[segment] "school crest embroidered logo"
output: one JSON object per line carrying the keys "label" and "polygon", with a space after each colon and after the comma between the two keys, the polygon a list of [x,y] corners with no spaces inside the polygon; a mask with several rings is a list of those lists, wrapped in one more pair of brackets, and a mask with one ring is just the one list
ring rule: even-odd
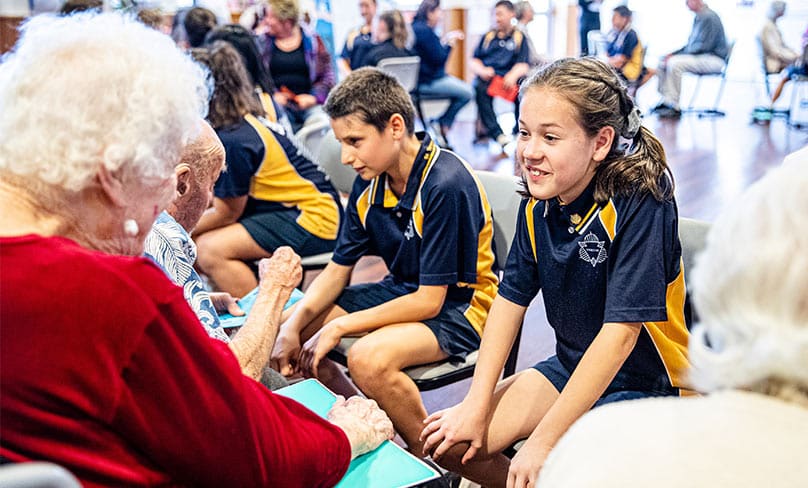
{"label": "school crest embroidered logo", "polygon": [[586,262],[590,263],[594,267],[598,264],[606,261],[607,257],[607,252],[605,248],[605,241],[600,241],[596,235],[590,232],[583,238],[583,240],[579,242],[579,257]]}
{"label": "school crest embroidered logo", "polygon": [[404,237],[408,240],[412,239],[414,236],[414,231],[413,222],[411,219],[408,224],[408,226],[406,230],[405,229]]}

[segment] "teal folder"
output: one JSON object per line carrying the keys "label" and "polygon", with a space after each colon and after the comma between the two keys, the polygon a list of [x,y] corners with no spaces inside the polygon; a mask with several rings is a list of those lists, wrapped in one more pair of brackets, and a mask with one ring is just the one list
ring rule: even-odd
{"label": "teal folder", "polygon": [[[233,316],[232,314],[226,313],[219,314],[220,326],[226,329],[228,328],[239,327],[243,325],[249,312],[253,306],[257,297],[258,292],[258,288],[255,288],[237,302],[239,306],[246,314],[242,316]],[[303,293],[299,289],[294,289],[290,298],[284,306],[284,310],[291,306],[303,297]]]}
{"label": "teal folder", "polygon": [[[335,487],[340,488],[400,488],[411,487],[439,477],[439,473],[391,441],[387,441],[371,452],[355,458],[351,463],[345,475]],[[336,396],[316,379],[308,379],[295,384],[275,391],[275,393],[294,399],[324,418],[335,400]]]}

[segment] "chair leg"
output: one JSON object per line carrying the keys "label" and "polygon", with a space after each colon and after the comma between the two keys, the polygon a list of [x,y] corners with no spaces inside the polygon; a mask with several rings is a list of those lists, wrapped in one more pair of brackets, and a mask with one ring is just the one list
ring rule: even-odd
{"label": "chair leg", "polygon": [[697,76],[697,80],[696,85],[694,88],[694,90],[689,103],[686,109],[686,111],[692,111],[693,109],[696,98],[699,91],[702,76]]}

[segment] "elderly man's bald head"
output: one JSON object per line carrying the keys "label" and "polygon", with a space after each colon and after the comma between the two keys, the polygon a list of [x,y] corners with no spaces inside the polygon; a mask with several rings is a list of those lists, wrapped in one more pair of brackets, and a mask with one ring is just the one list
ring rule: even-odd
{"label": "elderly man's bald head", "polygon": [[167,210],[182,227],[190,232],[196,225],[213,198],[212,192],[213,186],[225,166],[225,149],[212,127],[206,122],[202,120],[200,132],[196,139],[186,146],[175,169],[177,180],[177,191],[175,199]]}

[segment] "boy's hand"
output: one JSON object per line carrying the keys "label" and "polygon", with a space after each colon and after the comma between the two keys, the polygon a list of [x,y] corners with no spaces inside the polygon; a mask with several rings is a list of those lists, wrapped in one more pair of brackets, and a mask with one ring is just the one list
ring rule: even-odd
{"label": "boy's hand", "polygon": [[326,356],[328,352],[339,344],[341,336],[336,327],[330,323],[324,326],[304,344],[300,354],[299,368],[304,376],[316,378],[320,361]]}
{"label": "boy's hand", "polygon": [[295,373],[297,369],[301,346],[299,334],[295,332],[290,332],[287,328],[281,327],[277,336],[270,359],[270,366],[285,376],[290,376]]}

